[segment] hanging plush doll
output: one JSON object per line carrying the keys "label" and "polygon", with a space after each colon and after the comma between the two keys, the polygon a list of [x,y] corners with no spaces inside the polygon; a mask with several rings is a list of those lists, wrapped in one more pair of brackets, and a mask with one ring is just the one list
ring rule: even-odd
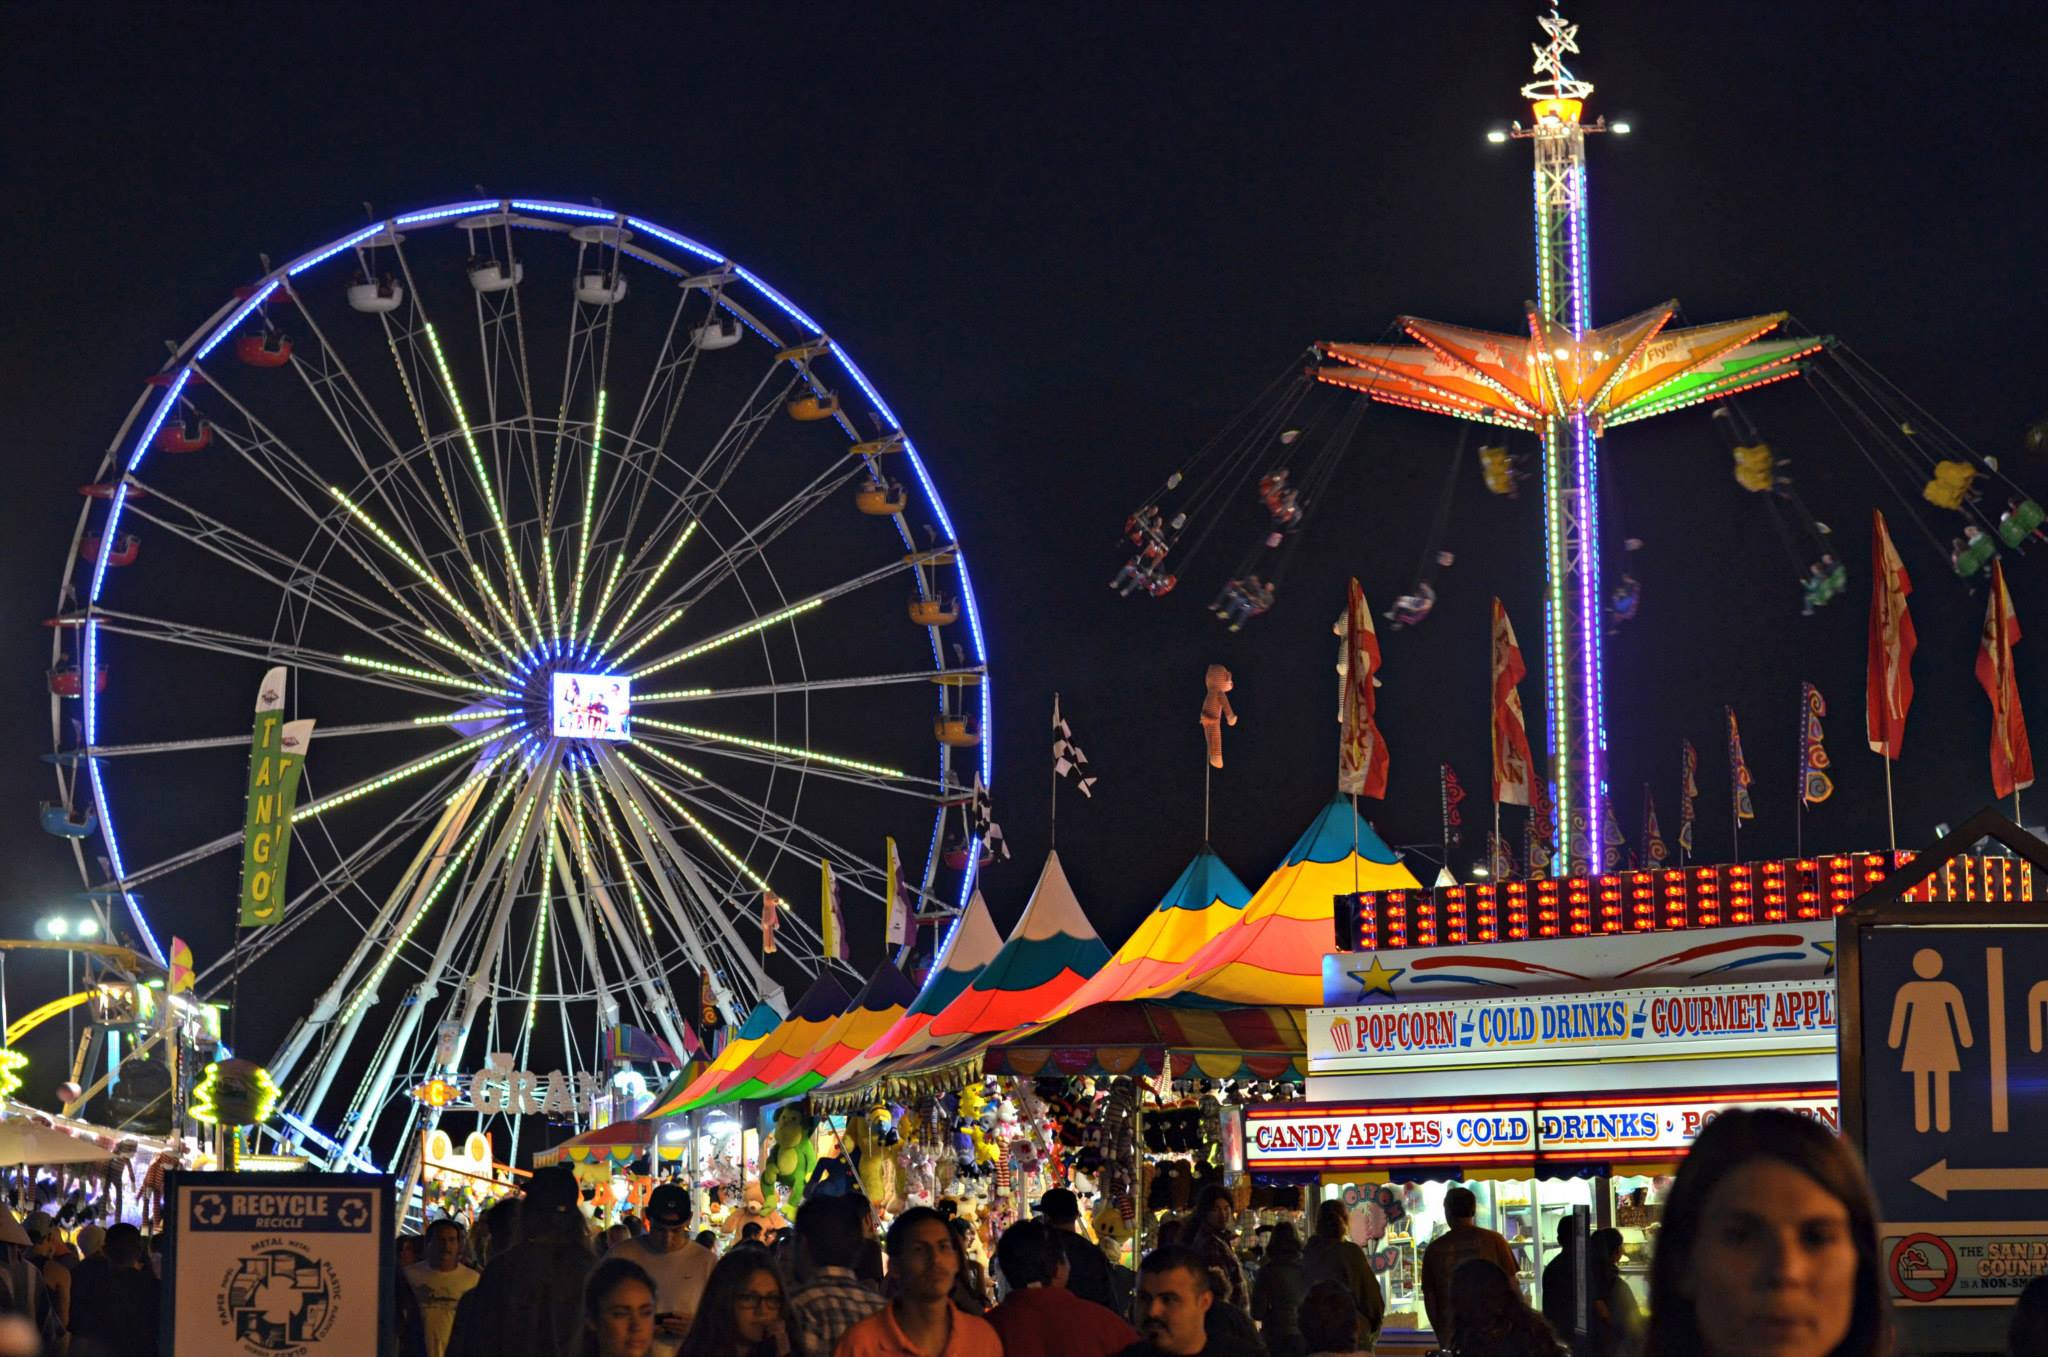
{"label": "hanging plush doll", "polygon": [[801,1206],[805,1189],[818,1158],[813,1138],[816,1123],[800,1104],[790,1103],[779,1108],[776,1114],[771,1144],[764,1150],[761,1176],[764,1204],[774,1206],[777,1188],[787,1189],[791,1213]]}
{"label": "hanging plush doll", "polygon": [[1206,740],[1208,761],[1211,767],[1219,769],[1223,767],[1221,726],[1225,723],[1234,726],[1238,721],[1227,695],[1234,687],[1231,673],[1222,665],[1209,665],[1205,677],[1206,692],[1200,719]]}

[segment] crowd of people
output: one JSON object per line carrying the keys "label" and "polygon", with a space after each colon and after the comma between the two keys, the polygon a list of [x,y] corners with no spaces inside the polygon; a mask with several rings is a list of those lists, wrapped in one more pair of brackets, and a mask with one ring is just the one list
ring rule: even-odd
{"label": "crowd of people", "polygon": [[[707,1232],[693,1238],[686,1194],[658,1188],[640,1222],[591,1238],[576,1210],[573,1179],[537,1174],[513,1220],[486,1216],[481,1278],[450,1279],[456,1232],[437,1223],[421,1261],[408,1267],[416,1312],[448,1323],[425,1326],[425,1357],[1025,1357],[1364,1357],[1376,1350],[1386,1301],[1341,1203],[1323,1202],[1303,1238],[1293,1223],[1276,1224],[1249,1270],[1236,1245],[1237,1210],[1227,1189],[1212,1185],[1185,1218],[1165,1221],[1134,1274],[1079,1232],[1080,1202],[1058,1188],[998,1237],[989,1276],[972,1261],[963,1220],[928,1206],[903,1211],[875,1238],[871,1205],[858,1195],[809,1196],[786,1231],[752,1226],[719,1257]],[[1854,1155],[1818,1124],[1780,1111],[1740,1112],[1715,1118],[1692,1147],[1663,1207],[1646,1314],[1619,1273],[1620,1235],[1567,1218],[1544,1278],[1542,1312],[1525,1303],[1508,1241],[1478,1225],[1471,1192],[1446,1193],[1447,1229],[1427,1246],[1420,1269],[1425,1311],[1443,1357],[1884,1357],[1894,1353],[1868,1189]],[[2030,1322],[2048,1333],[2048,1283],[2038,1284],[2015,1313],[2014,1344],[2032,1343]]]}
{"label": "crowd of people", "polygon": [[[1371,1357],[1380,1336],[1386,1301],[1340,1202],[1321,1205],[1305,1242],[1291,1223],[1274,1226],[1249,1278],[1233,1242],[1235,1210],[1226,1189],[1206,1190],[1192,1215],[1165,1223],[1134,1274],[1079,1232],[1080,1203],[1060,1188],[998,1237],[991,1276],[972,1264],[958,1215],[920,1205],[897,1215],[877,1239],[873,1207],[860,1195],[810,1194],[787,1229],[749,1222],[720,1254],[710,1230],[691,1231],[691,1200],[679,1186],[656,1187],[639,1216],[600,1230],[589,1223],[573,1173],[560,1166],[533,1173],[522,1196],[487,1208],[472,1231],[446,1218],[401,1241],[384,1357]],[[1723,1113],[1695,1141],[1664,1203],[1645,1315],[1619,1273],[1620,1236],[1567,1219],[1543,1281],[1544,1311],[1525,1304],[1507,1241],[1478,1225],[1470,1192],[1447,1193],[1448,1228],[1427,1246],[1422,1263],[1423,1302],[1442,1357],[1902,1357],[1891,1336],[1870,1193],[1855,1155],[1815,1121],[1770,1110]],[[163,1289],[151,1250],[133,1225],[88,1226],[70,1240],[45,1213],[19,1219],[0,1205],[0,1357],[155,1357]],[[2012,1318],[2011,1353],[2048,1354],[2048,1277],[2025,1290]]]}

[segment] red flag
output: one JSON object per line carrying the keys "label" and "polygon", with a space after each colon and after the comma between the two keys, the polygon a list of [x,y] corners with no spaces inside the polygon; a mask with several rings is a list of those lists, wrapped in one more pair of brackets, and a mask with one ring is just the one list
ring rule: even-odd
{"label": "red flag", "polygon": [[1492,628],[1492,707],[1493,799],[1498,802],[1527,806],[1531,804],[1532,761],[1518,685],[1527,672],[1511,623],[1499,598],[1493,601]]}
{"label": "red flag", "polygon": [[1910,667],[1917,640],[1907,604],[1912,585],[1890,538],[1882,514],[1873,509],[1873,585],[1868,644],[1866,722],[1869,747],[1896,761],[1901,755],[1907,713],[1914,693]]}
{"label": "red flag", "polygon": [[1996,795],[2002,799],[2034,784],[2034,773],[2014,666],[2013,646],[2021,639],[2021,630],[2006,587],[2000,562],[1994,562],[1991,594],[1974,672],[1992,704],[1993,728],[1990,750],[1992,779]]}
{"label": "red flag", "polygon": [[780,899],[771,892],[764,891],[762,901],[761,925],[762,951],[764,955],[777,953],[776,934],[779,924]]}
{"label": "red flag", "polygon": [[1347,662],[1338,784],[1339,792],[1384,799],[1388,777],[1388,759],[1383,740],[1374,720],[1376,704],[1376,675],[1382,661],[1373,620],[1357,578],[1350,581],[1346,626]]}

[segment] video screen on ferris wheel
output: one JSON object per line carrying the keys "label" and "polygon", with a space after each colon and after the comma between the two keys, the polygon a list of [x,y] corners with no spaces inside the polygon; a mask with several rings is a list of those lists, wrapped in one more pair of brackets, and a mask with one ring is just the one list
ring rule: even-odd
{"label": "video screen on ferris wheel", "polygon": [[627,677],[557,672],[552,675],[551,709],[553,734],[558,737],[621,741],[628,738],[627,722],[630,706],[630,684]]}

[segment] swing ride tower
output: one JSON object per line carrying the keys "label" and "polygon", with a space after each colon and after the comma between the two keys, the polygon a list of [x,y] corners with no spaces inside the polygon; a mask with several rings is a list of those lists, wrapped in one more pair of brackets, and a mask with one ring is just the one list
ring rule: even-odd
{"label": "swing ride tower", "polygon": [[1532,121],[1491,137],[1532,143],[1537,299],[1526,306],[1527,334],[1491,333],[1405,316],[1398,322],[1411,344],[1320,343],[1319,380],[1360,391],[1375,400],[1523,431],[1539,440],[1545,533],[1545,707],[1559,874],[1584,875],[1602,871],[1602,828],[1606,818],[1603,625],[1598,457],[1603,434],[1614,426],[1796,375],[1825,340],[1764,338],[1786,318],[1783,312],[1705,326],[1666,331],[1678,303],[1669,301],[1596,330],[1591,324],[1585,149],[1587,134],[1628,129],[1581,117],[1593,86],[1570,72],[1564,58],[1577,52],[1576,29],[1555,8],[1538,20],[1548,41],[1535,45],[1534,80],[1520,91],[1531,103]]}

